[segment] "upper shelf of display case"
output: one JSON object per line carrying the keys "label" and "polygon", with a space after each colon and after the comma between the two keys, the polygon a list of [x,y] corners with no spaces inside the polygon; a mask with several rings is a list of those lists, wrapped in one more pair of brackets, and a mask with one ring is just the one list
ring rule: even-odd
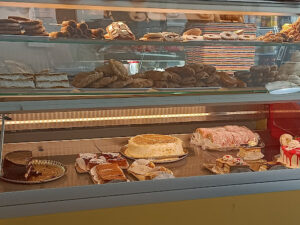
{"label": "upper shelf of display case", "polygon": [[7,0],[0,2],[0,6],[15,7],[28,7],[44,8],[77,9],[109,10],[114,11],[133,11],[174,13],[178,12],[185,13],[212,13],[233,14],[270,15],[290,15],[294,14],[299,15],[300,11],[300,4],[298,3],[286,1],[270,1],[254,0],[250,1],[244,0],[231,0],[223,1],[217,0],[211,1],[187,0],[189,1],[181,0],[142,0],[138,1],[122,0],[117,1],[97,0],[22,0]]}

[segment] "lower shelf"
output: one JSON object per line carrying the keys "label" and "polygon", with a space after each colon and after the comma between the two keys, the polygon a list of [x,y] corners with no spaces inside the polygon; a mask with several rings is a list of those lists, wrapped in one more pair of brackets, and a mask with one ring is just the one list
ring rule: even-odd
{"label": "lower shelf", "polygon": [[[77,153],[90,152],[98,152],[97,147],[106,152],[110,151],[115,152],[120,151],[121,147],[127,144],[128,138],[126,137],[118,137],[114,138],[103,138],[93,139],[71,140],[40,142],[16,143],[5,144],[4,149],[4,155],[9,152],[22,149],[31,150],[35,158],[56,160],[67,166],[67,174],[60,179],[52,182],[42,184],[28,185],[8,183],[0,180],[0,192],[9,192],[29,190],[55,188],[78,186],[92,185],[93,183],[89,175],[90,174],[78,174],[74,166]],[[180,161],[171,163],[160,164],[173,171],[175,177],[185,177],[211,175],[213,174],[203,167],[203,163],[207,162],[207,159],[198,151],[188,147],[191,134],[181,134],[179,135],[173,135],[182,139],[185,147],[189,148],[189,153],[188,157]],[[278,146],[274,145],[272,140],[268,133],[269,132],[259,132],[266,145],[265,154],[266,160],[271,160],[273,156],[279,153],[279,149]],[[136,181],[136,179],[127,174],[125,173],[131,181]],[[220,152],[220,156],[226,154],[225,152]],[[131,160],[128,161],[131,165]]]}

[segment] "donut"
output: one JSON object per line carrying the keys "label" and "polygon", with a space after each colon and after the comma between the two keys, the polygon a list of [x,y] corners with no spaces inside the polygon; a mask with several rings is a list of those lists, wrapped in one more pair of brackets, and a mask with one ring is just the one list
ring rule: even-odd
{"label": "donut", "polygon": [[221,38],[221,36],[217,34],[204,34],[203,36],[204,40],[220,40]]}
{"label": "donut", "polygon": [[256,40],[256,39],[255,35],[239,35],[238,38],[240,40],[244,40],[248,41],[252,40]]}
{"label": "donut", "polygon": [[225,32],[227,31],[220,33],[221,38],[225,40],[237,40],[239,38],[238,35],[233,32]]}
{"label": "donut", "polygon": [[194,35],[183,35],[183,39],[187,41],[191,41],[192,40],[199,41],[204,39],[200,36]]}

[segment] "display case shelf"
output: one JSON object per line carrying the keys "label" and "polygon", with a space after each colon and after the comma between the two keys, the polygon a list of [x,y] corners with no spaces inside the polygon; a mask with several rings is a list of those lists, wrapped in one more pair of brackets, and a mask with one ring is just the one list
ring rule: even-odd
{"label": "display case shelf", "polygon": [[15,35],[0,35],[0,42],[23,42],[34,43],[57,44],[89,44],[107,46],[117,46],[115,45],[122,46],[184,46],[188,47],[205,46],[289,46],[298,47],[300,46],[300,42],[288,43],[265,42],[261,41],[237,41],[215,40],[192,41],[174,42],[166,42],[150,41],[144,42],[146,41],[122,40],[99,40],[77,39],[51,39],[48,37],[37,36]]}

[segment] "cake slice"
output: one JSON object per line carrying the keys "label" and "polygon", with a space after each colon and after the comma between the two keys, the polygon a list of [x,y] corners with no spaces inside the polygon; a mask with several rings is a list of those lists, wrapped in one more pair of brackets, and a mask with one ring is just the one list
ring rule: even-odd
{"label": "cake slice", "polygon": [[81,153],[77,155],[75,166],[77,171],[81,173],[88,172],[89,168],[88,166],[89,162],[91,159],[95,159],[97,158],[97,154],[95,153]]}
{"label": "cake slice", "polygon": [[0,88],[35,88],[35,87],[32,74],[0,74]]}
{"label": "cake slice", "polygon": [[214,168],[218,173],[230,173],[234,170],[242,169],[243,168],[247,169],[251,168],[249,166],[243,159],[239,158],[234,158],[233,156],[229,155],[225,155],[221,158],[216,159],[216,164]]}
{"label": "cake slice", "polygon": [[119,154],[121,153],[113,152],[103,152],[102,151],[101,156],[105,157],[106,161],[110,163],[114,163],[118,165],[121,169],[126,169],[130,166],[129,165],[126,159]]}
{"label": "cake slice", "polygon": [[109,163],[110,164],[100,164],[92,168],[90,172],[93,180],[96,183],[101,184],[110,182],[115,181],[125,182],[128,180],[127,179],[122,170],[117,164],[113,164]]}
{"label": "cake slice", "polygon": [[88,170],[90,170],[95,166],[101,164],[103,164],[108,163],[105,157],[101,156],[98,158],[93,158],[90,160],[89,161],[87,167]]}
{"label": "cake slice", "polygon": [[68,88],[70,87],[68,77],[69,76],[65,73],[39,73],[41,74],[36,74],[34,75],[35,79],[36,88]]}

